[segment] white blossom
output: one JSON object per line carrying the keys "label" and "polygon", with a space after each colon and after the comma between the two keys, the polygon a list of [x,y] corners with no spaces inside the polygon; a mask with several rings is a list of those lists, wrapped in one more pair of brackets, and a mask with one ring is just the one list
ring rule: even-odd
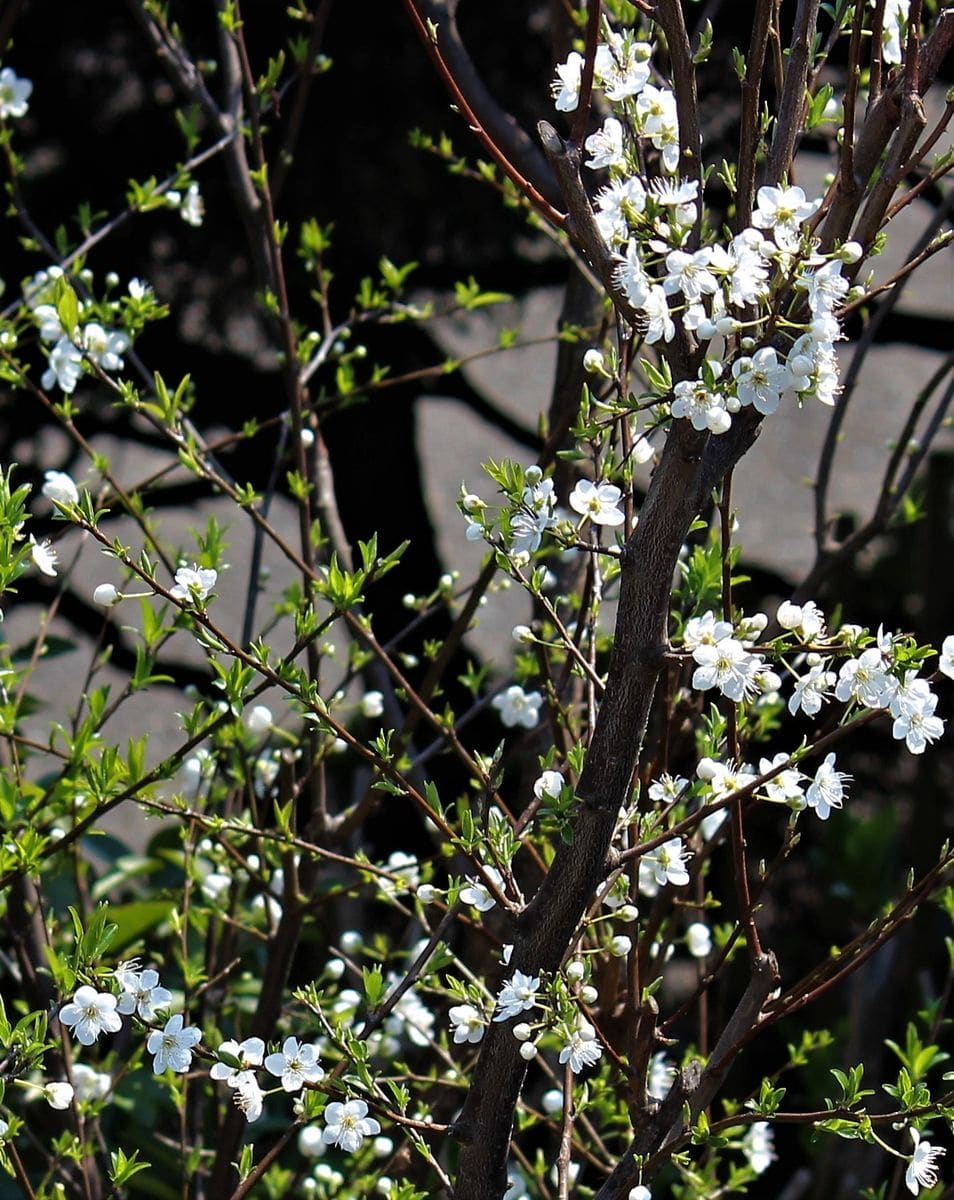
{"label": "white blossom", "polygon": [[175,574],[175,584],[170,590],[170,595],[175,599],[187,604],[201,604],[205,602],[215,585],[217,578],[217,573],[214,569],[206,568],[200,568],[195,565],[191,568],[187,567],[180,567]]}
{"label": "white blossom", "polygon": [[954,635],[949,635],[944,638],[939,659],[938,669],[941,673],[950,678],[954,678]]}
{"label": "white blossom", "polygon": [[324,1112],[325,1128],[322,1135],[326,1144],[334,1145],[349,1153],[357,1152],[366,1137],[377,1135],[381,1130],[379,1122],[375,1119],[367,1116],[368,1106],[363,1100],[350,1100],[344,1103],[334,1102],[328,1104]]}
{"label": "white blossom", "polygon": [[[483,879],[467,876],[467,886],[460,891],[460,900],[482,912],[488,911],[495,906],[496,901]],[[499,891],[503,891],[503,878],[500,872],[493,866],[484,866],[483,871],[492,881]]]}
{"label": "white blossom", "polygon": [[273,714],[267,706],[262,704],[256,704],[245,710],[243,714],[243,724],[250,733],[256,737],[263,737],[273,726]]}
{"label": "white blossom", "polygon": [[540,986],[540,978],[528,975],[519,970],[515,970],[510,978],[503,985],[497,999],[496,1011],[493,1017],[494,1023],[508,1020],[522,1012],[532,1009],[536,1004],[536,994]]}
{"label": "white blossom", "polygon": [[448,1015],[454,1031],[454,1044],[475,1044],[480,1042],[483,1037],[486,1023],[480,1011],[470,1004],[463,1004],[450,1007]]}
{"label": "white blossom", "polygon": [[693,922],[686,928],[686,943],[690,954],[694,957],[701,959],[705,958],[711,953],[712,947],[711,931],[705,923],[699,922]]}
{"label": "white blossom", "polygon": [[0,118],[5,119],[9,117],[19,118],[26,114],[28,107],[28,101],[33,89],[32,81],[17,76],[13,69],[9,67],[5,67],[0,70]]}
{"label": "white blossom", "polygon": [[586,165],[592,169],[619,167],[625,163],[625,154],[623,142],[623,127],[615,117],[607,117],[601,129],[590,135],[584,142],[584,147],[591,157],[586,161]]}
{"label": "white blossom", "polygon": [[526,692],[518,685],[512,685],[492,699],[491,705],[498,710],[502,724],[509,728],[520,726],[527,729],[535,728],[539,719],[539,709],[543,702],[543,696],[539,691]]}
{"label": "white blossom", "polygon": [[105,329],[96,322],[91,322],[83,327],[80,336],[80,345],[90,360],[106,371],[118,371],[125,365],[122,355],[129,346],[129,339],[127,335],[118,331]]}
{"label": "white blossom", "polygon": [[742,1141],[742,1150],[752,1170],[758,1175],[762,1174],[776,1158],[773,1146],[773,1135],[769,1123],[765,1121],[759,1121],[752,1124],[748,1129]]}
{"label": "white blossom", "polygon": [[934,714],[938,699],[935,694],[929,694],[918,707],[912,707],[907,711],[900,711],[893,723],[892,734],[895,739],[904,739],[908,750],[913,754],[921,754],[929,743],[938,739],[943,733],[945,722]]}
{"label": "white blossom", "polygon": [[54,1081],[46,1084],[43,1088],[43,1095],[50,1107],[56,1110],[64,1110],[70,1107],[74,1098],[74,1087],[67,1081]]}
{"label": "white blossom", "polygon": [[554,97],[554,107],[560,112],[571,112],[576,110],[579,102],[579,93],[584,59],[578,52],[574,51],[569,54],[566,62],[556,66],[556,76],[551,85],[551,90]]}
{"label": "white blossom", "polygon": [[594,1065],[602,1055],[602,1046],[597,1038],[595,1028],[585,1019],[581,1018],[560,1051],[559,1060],[561,1064],[569,1063],[572,1072],[577,1075],[586,1067]]}
{"label": "white blossom", "polygon": [[777,245],[784,250],[796,250],[800,241],[802,224],[812,216],[820,206],[821,200],[808,201],[803,190],[796,186],[784,188],[768,186],[758,188],[757,198],[757,209],[753,214],[752,221],[754,226],[771,232]]}
{"label": "white blossom", "polygon": [[105,1099],[111,1089],[112,1083],[111,1076],[105,1072],[99,1072],[84,1063],[75,1062],[72,1066],[72,1078],[76,1099],[80,1101]]}
{"label": "white blossom", "polygon": [[158,1011],[169,1007],[173,997],[166,988],[159,986],[159,976],[155,970],[147,969],[140,973],[130,969],[125,969],[116,973],[122,990],[118,1000],[118,1011],[125,1015],[136,1013],[145,1021],[152,1023],[156,1021]]}
{"label": "white blossom", "polygon": [[70,1027],[73,1034],[82,1045],[92,1045],[102,1032],[114,1033],[120,1029],[122,1023],[117,1012],[117,999],[112,993],[98,992],[92,986],[82,985],[75,993],[73,999],[61,1008],[59,1014],[60,1022]]}
{"label": "white blossom", "polygon": [[661,887],[669,883],[675,886],[683,886],[689,882],[689,876],[685,863],[691,855],[686,850],[681,839],[676,837],[668,840],[640,860],[640,866],[644,861],[652,871],[656,884]]}
{"label": "white blossom", "polygon": [[921,1140],[920,1132],[911,1126],[910,1131],[914,1146],[914,1151],[905,1170],[905,1185],[912,1195],[918,1196],[921,1188],[934,1187],[938,1180],[937,1160],[946,1153],[945,1148],[932,1146],[930,1142]]}
{"label": "white blossom", "polygon": [[[789,766],[762,785],[761,793],[770,802],[784,804],[795,810],[800,810],[806,806],[803,785],[805,778],[797,768]],[[760,758],[759,771],[761,775],[767,774],[788,760],[789,756],[784,751],[777,753],[771,760]]]}
{"label": "white blossom", "polygon": [[69,473],[53,470],[47,470],[44,476],[45,481],[42,488],[42,494],[50,500],[66,505],[79,503],[79,493],[76,485]]}
{"label": "white blossom", "polygon": [[611,102],[618,103],[640,92],[649,80],[652,48],[648,43],[636,42],[629,36],[611,33],[608,43],[597,45],[594,68],[594,76],[602,86],[606,96]]}
{"label": "white blossom", "polygon": [[845,794],[845,783],[851,779],[849,775],[835,769],[835,753],[828,754],[817,770],[812,783],[808,787],[805,796],[807,806],[813,809],[821,820],[827,820],[832,810],[842,808]]}
{"label": "white blossom", "polygon": [[533,794],[538,799],[550,798],[554,800],[559,799],[565,783],[564,776],[557,770],[545,770],[535,781],[533,785]]}
{"label": "white blossom", "polygon": [[123,599],[122,593],[111,583],[101,583],[95,588],[93,594],[93,601],[98,605],[105,607],[111,607]]}
{"label": "white blossom", "polygon": [[44,539],[38,543],[31,533],[30,537],[31,549],[31,557],[34,564],[41,573],[49,577],[56,577],[57,552],[54,548],[50,539]]}
{"label": "white blossom", "polygon": [[619,488],[614,485],[606,483],[597,483],[584,479],[577,482],[569,498],[570,507],[576,512],[593,521],[597,525],[614,527],[622,524],[625,518],[624,514],[618,506],[622,494]]}
{"label": "white blossom", "polygon": [[251,1037],[239,1043],[230,1039],[221,1043],[218,1050],[219,1055],[226,1055],[238,1061],[239,1066],[223,1061],[215,1062],[210,1069],[210,1077],[217,1081],[224,1081],[229,1087],[236,1088],[242,1085],[242,1076],[251,1074],[254,1068],[263,1065],[265,1043],[261,1038]]}
{"label": "white blossom", "polygon": [[168,1068],[178,1073],[186,1073],[191,1065],[193,1048],[201,1040],[202,1034],[198,1027],[184,1026],[183,1014],[176,1014],[169,1018],[163,1029],[152,1032],[147,1039],[147,1052],[154,1056],[153,1067],[154,1074],[161,1074]]}
{"label": "white blossom", "polygon": [[778,407],[782,393],[790,384],[790,374],[786,365],[779,362],[774,347],[763,347],[751,356],[743,356],[735,360],[732,367],[732,375],[736,382],[736,394],[743,407],[750,405],[763,415],[772,415]]}
{"label": "white blossom", "polygon": [[294,1037],[289,1036],[283,1042],[281,1051],[274,1052],[265,1057],[264,1062],[265,1069],[271,1074],[281,1079],[282,1088],[287,1092],[297,1092],[306,1084],[318,1082],[325,1074],[318,1062],[318,1050],[314,1044],[302,1044]]}

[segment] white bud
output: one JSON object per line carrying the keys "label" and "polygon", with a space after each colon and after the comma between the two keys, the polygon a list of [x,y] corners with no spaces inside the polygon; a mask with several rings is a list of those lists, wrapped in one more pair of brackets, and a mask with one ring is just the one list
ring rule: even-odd
{"label": "white bud", "polygon": [[259,704],[244,711],[243,718],[243,723],[250,733],[256,736],[262,736],[271,729],[273,722],[273,716],[271,711],[267,706]]}
{"label": "white bud", "polygon": [[310,449],[315,444],[315,436],[314,431],[307,427],[302,429],[300,437],[301,445],[306,449]]}
{"label": "white bud", "polygon": [[776,614],[776,618],[780,626],[787,630],[796,630],[801,623],[802,619],[802,607],[794,604],[790,601],[784,601],[779,607]]}
{"label": "white bud", "polygon": [[632,941],[628,936],[622,935],[618,935],[612,938],[609,948],[611,954],[615,957],[624,957],[632,950]]}
{"label": "white bud", "polygon": [[563,1110],[564,1097],[561,1089],[553,1088],[544,1093],[541,1099],[541,1105],[545,1113],[552,1115]]}
{"label": "white bud", "polygon": [[599,349],[591,348],[585,352],[583,359],[583,367],[587,373],[606,375],[605,361],[602,353]]}
{"label": "white bud", "polygon": [[624,923],[631,923],[638,918],[638,910],[636,906],[631,904],[623,904],[617,911],[615,915],[618,920]]}
{"label": "white bud", "polygon": [[416,891],[417,898],[424,904],[431,904],[438,898],[439,892],[437,888],[430,884],[420,884]]}
{"label": "white bud", "polygon": [[579,995],[582,1002],[588,1005],[592,1005],[596,1003],[599,994],[597,989],[591,985],[586,985],[581,988]]}
{"label": "white bud", "polygon": [[366,719],[373,719],[380,718],[383,714],[384,710],[383,695],[380,691],[367,691],[361,699],[360,705],[362,714]]}
{"label": "white bud", "polygon": [[94,603],[106,607],[110,607],[122,600],[122,595],[115,586],[109,583],[104,583],[99,585],[94,589],[93,596]]}
{"label": "white bud", "polygon": [[843,244],[838,251],[837,256],[840,260],[847,264],[853,264],[859,261],[863,255],[864,251],[860,243],[856,241],[848,241]]}
{"label": "white bud", "polygon": [[333,958],[326,963],[324,972],[326,976],[333,980],[338,980],[343,977],[346,967],[344,961],[339,958]]}
{"label": "white bud", "polygon": [[703,922],[694,922],[687,927],[686,934],[686,941],[690,954],[697,958],[704,958],[708,956],[712,949],[711,931]]}
{"label": "white bud", "polygon": [[520,1057],[526,1061],[531,1061],[537,1054],[537,1047],[535,1043],[528,1041],[521,1043],[519,1050]]}
{"label": "white bud", "polygon": [[513,640],[518,643],[531,643],[535,640],[533,633],[529,626],[523,624],[519,624],[513,627],[511,635]]}
{"label": "white bud", "polygon": [[525,479],[527,483],[532,486],[540,482],[543,476],[542,470],[538,465],[532,464],[525,469]]}
{"label": "white bud", "polygon": [[355,930],[349,930],[341,934],[339,941],[342,950],[349,955],[353,955],[359,951],[363,945],[364,941],[362,934]]}
{"label": "white bud", "polygon": [[533,1031],[528,1023],[522,1022],[514,1026],[512,1030],[513,1035],[518,1041],[525,1042],[529,1040],[533,1035]]}
{"label": "white bud", "polygon": [[576,982],[582,980],[585,974],[585,966],[583,962],[579,960],[574,960],[569,963],[566,968],[566,975],[569,980]]}

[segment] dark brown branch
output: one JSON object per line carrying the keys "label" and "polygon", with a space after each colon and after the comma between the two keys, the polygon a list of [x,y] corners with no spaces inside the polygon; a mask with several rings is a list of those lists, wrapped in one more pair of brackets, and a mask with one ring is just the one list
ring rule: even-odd
{"label": "dark brown branch", "polygon": [[[512,117],[501,109],[478,76],[455,29],[456,0],[404,0],[405,7],[430,57],[471,131],[500,168],[542,217],[559,229],[566,220],[550,200],[555,198],[552,178],[533,143]],[[437,24],[436,36],[432,37],[427,21]]]}
{"label": "dark brown branch", "polygon": [[766,184],[777,185],[790,170],[805,107],[806,86],[811,63],[811,49],[821,0],[799,0],[794,26],[790,54],[786,67],[779,111],[765,172]]}
{"label": "dark brown branch", "polygon": [[739,232],[748,226],[751,220],[755,186],[755,167],[760,128],[759,111],[760,94],[772,9],[772,0],[759,0],[756,9],[752,34],[747,57],[745,75],[741,85],[741,106],[736,228]]}

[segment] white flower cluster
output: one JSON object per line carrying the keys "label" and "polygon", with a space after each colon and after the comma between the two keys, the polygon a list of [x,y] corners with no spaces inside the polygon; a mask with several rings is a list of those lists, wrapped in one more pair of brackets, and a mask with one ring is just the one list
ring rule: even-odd
{"label": "white flower cluster", "polygon": [[123,355],[130,345],[130,337],[122,331],[105,327],[96,318],[91,305],[81,299],[78,303],[78,325],[73,333],[64,328],[54,301],[58,282],[65,278],[63,270],[55,265],[34,275],[24,288],[24,299],[38,327],[41,340],[51,347],[48,353],[48,367],[41,379],[43,388],[59,387],[64,394],[72,394],[81,378],[84,360],[107,372],[120,371],[124,365]]}
{"label": "white flower cluster", "polygon": [[257,1037],[251,1037],[239,1043],[227,1039],[218,1048],[219,1061],[210,1068],[211,1079],[224,1082],[234,1093],[234,1102],[251,1124],[261,1116],[265,1094],[258,1080],[255,1069],[262,1067],[280,1081],[280,1090],[288,1094],[298,1093],[306,1084],[317,1083],[325,1074],[318,1062],[319,1048],[313,1044],[303,1044],[293,1037],[287,1037],[278,1051],[265,1055],[265,1042]]}
{"label": "white flower cluster", "polygon": [[[759,187],[751,225],[728,240],[689,250],[701,199],[698,181],[679,178],[679,129],[674,93],[648,83],[652,46],[627,32],[597,46],[593,82],[616,111],[585,141],[588,168],[609,171],[609,182],[596,196],[595,222],[617,261],[613,279],[639,317],[639,331],[647,344],[671,342],[678,324],[710,348],[696,379],[677,382],[670,408],[672,417],[689,420],[694,428],[722,435],[732,426],[732,415],[749,406],[765,416],[775,412],[785,394],[833,405],[839,386],[833,345],[841,335],[836,311],[849,286],[841,273],[843,262],[857,262],[863,250],[850,242],[829,257],[815,252],[805,226],[822,204],[795,185]],[[557,110],[570,112],[578,106],[583,59],[576,51],[558,68],[553,90]],[[802,310],[793,307],[779,327],[775,292],[792,284],[803,294]],[[656,176],[641,173],[652,160],[648,145],[658,152]]]}
{"label": "white flower cluster", "polygon": [[[542,469],[532,464],[524,472],[525,484],[519,499],[506,515],[503,526],[505,541],[516,561],[525,560],[540,548],[544,533],[563,523],[566,530],[570,530],[567,511],[559,509],[552,479],[543,477]],[[625,522],[625,514],[621,508],[622,490],[614,484],[583,479],[576,483],[568,498],[569,508],[578,515],[577,530],[589,521],[598,526],[619,527]],[[485,514],[487,506],[475,493],[463,493],[459,502],[467,521],[465,536],[470,541],[491,540],[492,523]],[[641,438],[638,460],[646,462],[653,452],[650,444]],[[518,627],[514,634],[518,641],[523,639],[525,627]]]}
{"label": "white flower cluster", "polygon": [[[893,719],[892,734],[896,740],[903,740],[911,753],[920,754],[944,732],[944,721],[935,715],[938,699],[928,680],[898,662],[897,637],[880,629],[874,643],[841,663],[836,676],[831,659],[813,651],[805,657],[806,673],[795,676],[795,686],[788,708],[794,714],[800,710],[813,717],[831,699],[865,708],[886,710]],[[823,616],[815,605],[810,602],[801,608],[786,603],[779,608],[778,623],[807,641],[824,639],[825,631]],[[954,634],[944,639],[939,664],[940,672],[954,678]],[[841,636],[861,636],[864,631],[849,626],[841,628]]]}
{"label": "white flower cluster", "polygon": [[686,624],[683,636],[683,643],[697,665],[692,678],[692,688],[703,691],[716,688],[729,699],[740,703],[758,693],[775,692],[782,682],[773,670],[768,669],[761,655],[750,652],[743,640],[758,635],[768,622],[761,613],[749,619],[744,628],[737,631],[730,622],[717,619],[713,612],[709,611],[699,617],[691,618]]}
{"label": "white flower cluster", "polygon": [[[158,1012],[168,1008],[172,1001],[172,994],[159,984],[158,972],[149,969],[140,971],[135,963],[124,963],[117,968],[115,975],[120,987],[119,995],[87,985],[80,986],[71,1000],[62,1006],[58,1014],[60,1022],[69,1028],[80,1044],[86,1046],[94,1044],[102,1033],[117,1033],[122,1026],[121,1015],[136,1015],[151,1025],[156,1021]],[[159,1075],[167,1069],[184,1074],[190,1067],[194,1048],[202,1038],[201,1029],[185,1026],[182,1014],[175,1014],[167,1019],[163,1029],[154,1029],[147,1038],[147,1052],[153,1056],[153,1071]]]}

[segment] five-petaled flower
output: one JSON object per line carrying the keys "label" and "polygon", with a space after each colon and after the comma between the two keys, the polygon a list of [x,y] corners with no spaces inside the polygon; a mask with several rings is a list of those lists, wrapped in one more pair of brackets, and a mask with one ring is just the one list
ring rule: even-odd
{"label": "five-petaled flower", "polygon": [[318,1063],[318,1050],[314,1044],[302,1044],[295,1038],[290,1036],[283,1042],[281,1051],[271,1053],[264,1060],[265,1067],[268,1072],[280,1078],[283,1089],[287,1092],[297,1092],[307,1083],[317,1083],[324,1075],[324,1071]]}
{"label": "five-petaled flower", "polygon": [[326,1125],[322,1135],[324,1142],[329,1145],[334,1145],[349,1153],[357,1152],[366,1137],[378,1134],[381,1128],[377,1120],[367,1116],[368,1106],[363,1100],[350,1100],[345,1102],[333,1102],[328,1104],[324,1113]]}
{"label": "five-petaled flower", "polygon": [[569,497],[569,504],[572,509],[597,525],[618,526],[622,524],[625,518],[618,506],[622,494],[619,488],[614,485],[606,483],[597,484],[585,479],[578,481]]}
{"label": "five-petaled flower", "polygon": [[77,1040],[83,1045],[92,1045],[102,1032],[118,1032],[122,1023],[117,1012],[117,999],[112,993],[96,991],[92,986],[82,985],[76,992],[72,1001],[62,1007],[59,1014],[59,1020],[70,1028]]}
{"label": "five-petaled flower", "polygon": [[201,1039],[202,1033],[198,1027],[184,1026],[183,1014],[176,1014],[169,1018],[163,1029],[152,1032],[147,1039],[147,1052],[154,1056],[153,1067],[154,1074],[162,1074],[167,1068],[179,1073],[184,1073],[188,1071],[191,1064],[193,1049]]}
{"label": "five-petaled flower", "polygon": [[668,840],[642,860],[650,867],[658,887],[668,883],[678,886],[683,886],[689,882],[689,874],[685,864],[690,856],[679,837],[675,837]]}
{"label": "five-petaled flower", "polygon": [[491,705],[498,710],[502,724],[509,728],[517,726],[532,730],[537,725],[539,709],[544,699],[539,691],[527,692],[518,685],[511,685],[492,700]]}
{"label": "five-petaled flower", "polygon": [[533,1008],[536,1004],[536,994],[540,986],[540,977],[530,976],[516,969],[510,979],[505,982],[497,999],[497,1010],[493,1017],[493,1022],[502,1022],[508,1020],[522,1012]]}
{"label": "five-petaled flower", "polygon": [[140,973],[130,969],[123,969],[116,974],[122,990],[118,1000],[118,1011],[126,1016],[135,1012],[146,1022],[155,1022],[157,1011],[169,1007],[173,997],[167,989],[159,985],[159,976],[155,970],[147,969]]}
{"label": "five-petaled flower", "polygon": [[205,602],[215,585],[217,578],[217,573],[214,569],[194,567],[180,567],[175,574],[175,584],[170,590],[170,595],[175,599],[187,604],[201,604]]}

